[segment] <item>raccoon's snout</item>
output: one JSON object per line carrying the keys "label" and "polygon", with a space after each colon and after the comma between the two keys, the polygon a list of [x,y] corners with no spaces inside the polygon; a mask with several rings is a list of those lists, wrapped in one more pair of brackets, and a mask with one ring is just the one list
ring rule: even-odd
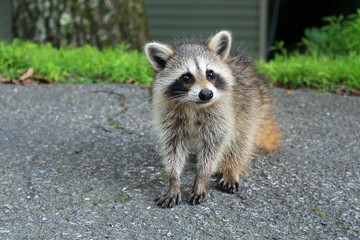
{"label": "raccoon's snout", "polygon": [[213,93],[212,90],[205,88],[207,89],[202,89],[199,93],[198,95],[201,100],[209,100],[213,97]]}

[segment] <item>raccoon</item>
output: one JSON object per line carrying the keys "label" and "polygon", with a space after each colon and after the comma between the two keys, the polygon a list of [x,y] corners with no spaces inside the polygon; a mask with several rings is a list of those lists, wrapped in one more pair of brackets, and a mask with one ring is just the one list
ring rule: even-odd
{"label": "raccoon", "polygon": [[191,148],[195,148],[196,154],[196,175],[192,191],[188,200],[189,205],[204,203],[207,197],[207,183],[213,173],[220,170],[221,178],[218,188],[229,193],[234,193],[239,190],[239,175],[248,169],[251,158],[258,148],[269,152],[274,150],[279,146],[280,140],[275,120],[273,114],[269,87],[266,79],[255,72],[251,64],[243,54],[231,50],[232,36],[229,31],[221,31],[207,40],[201,41],[188,40],[169,45],[156,42],[147,43],[144,48],[145,53],[156,74],[152,88],[151,112],[155,131],[158,135],[164,165],[169,177],[169,186],[167,192],[156,199],[156,204],[164,208],[173,207],[181,203],[180,176]]}

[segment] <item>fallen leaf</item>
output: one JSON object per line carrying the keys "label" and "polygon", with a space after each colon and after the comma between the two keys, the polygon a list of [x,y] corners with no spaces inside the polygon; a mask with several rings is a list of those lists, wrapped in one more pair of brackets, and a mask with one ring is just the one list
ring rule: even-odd
{"label": "fallen leaf", "polygon": [[21,81],[23,81],[33,76],[34,74],[34,70],[33,68],[29,68],[26,73],[25,73],[18,79]]}
{"label": "fallen leaf", "polygon": [[286,95],[291,95],[293,93],[292,90],[286,90],[285,94],[286,92]]}
{"label": "fallen leaf", "polygon": [[344,88],[340,88],[342,87],[336,89],[336,93],[340,95],[349,95],[360,96],[360,90],[347,90]]}
{"label": "fallen leaf", "polygon": [[129,79],[125,81],[125,83],[130,84],[134,83],[134,80],[133,79]]}
{"label": "fallen leaf", "polygon": [[360,90],[351,90],[351,92],[350,90],[351,94],[358,96],[360,96]]}
{"label": "fallen leaf", "polygon": [[19,82],[20,84],[25,85],[33,85],[38,83],[34,80],[30,78],[27,79],[21,80],[19,80]]}
{"label": "fallen leaf", "polygon": [[14,81],[7,79],[2,76],[0,76],[0,83],[2,83],[6,84],[4,83],[9,84],[14,83]]}
{"label": "fallen leaf", "polygon": [[40,83],[41,84],[51,84],[52,82],[53,81],[44,78],[40,76],[34,76],[33,79],[37,81],[36,82]]}

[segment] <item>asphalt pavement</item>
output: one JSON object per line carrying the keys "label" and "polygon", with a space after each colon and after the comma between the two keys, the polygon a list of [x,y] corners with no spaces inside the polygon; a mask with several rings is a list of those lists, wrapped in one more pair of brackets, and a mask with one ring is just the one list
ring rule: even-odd
{"label": "asphalt pavement", "polygon": [[[166,189],[167,182],[149,121],[149,89],[141,86],[127,85],[60,85],[52,84],[30,86],[0,85],[0,239],[360,239],[360,98],[320,93],[274,89],[273,93],[276,112],[283,137],[281,149],[270,155],[260,155],[254,158],[252,169],[241,178],[240,191],[233,195],[221,192],[216,188],[217,176],[210,180],[208,200],[205,204],[193,206],[184,203],[172,209],[163,209],[156,206],[153,200]],[[182,189],[184,202],[189,194],[194,176],[194,162],[191,158],[182,177]]]}

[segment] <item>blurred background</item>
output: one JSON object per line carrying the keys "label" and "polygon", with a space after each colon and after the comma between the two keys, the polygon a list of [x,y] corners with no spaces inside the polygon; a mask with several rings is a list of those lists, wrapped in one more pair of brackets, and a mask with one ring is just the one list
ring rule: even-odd
{"label": "blurred background", "polygon": [[360,5],[360,0],[348,0],[344,1],[334,0],[196,0],[87,0],[74,1],[70,0],[0,0],[0,40],[10,41],[15,38],[30,40],[37,42],[50,42],[56,47],[67,45],[81,46],[85,44],[90,44],[100,49],[106,46],[116,45],[121,42],[130,44],[133,48],[141,50],[144,43],[150,39],[161,41],[168,41],[185,36],[201,36],[211,34],[221,29],[228,29],[233,32],[235,40],[241,45],[246,45],[254,54],[259,54],[265,58],[272,58],[272,53],[268,50],[278,41],[284,41],[287,48],[292,49],[302,48],[299,44],[306,28],[324,26],[323,18],[327,16],[353,14]]}

